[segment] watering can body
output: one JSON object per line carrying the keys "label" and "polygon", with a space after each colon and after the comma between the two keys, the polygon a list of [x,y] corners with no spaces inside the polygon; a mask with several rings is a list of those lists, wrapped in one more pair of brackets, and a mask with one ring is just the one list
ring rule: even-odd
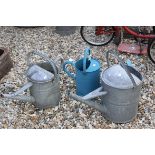
{"label": "watering can body", "polygon": [[104,90],[108,92],[110,92],[105,95],[106,96],[102,96],[101,101],[101,103],[104,107],[104,111],[107,111],[102,113],[105,117],[107,119],[113,122],[118,123],[126,123],[131,121],[136,117],[138,110],[138,105],[140,97],[140,92],[142,84],[139,85],[133,89],[134,88],[124,89],[124,90],[116,88],[112,88],[112,87],[105,84],[103,84]]}
{"label": "watering can body", "polygon": [[[101,99],[101,104],[104,105],[105,110],[107,111],[102,114],[109,120],[118,123],[124,123],[132,121],[136,116],[138,111],[138,107],[140,96],[140,95],[142,84],[143,79],[141,74],[134,68],[130,66],[126,65],[125,65],[128,70],[130,73],[131,74],[136,76],[136,78],[138,78],[140,82],[136,82],[136,85],[131,87],[125,88],[117,88],[109,85],[103,80],[101,80],[102,86],[107,93],[104,97],[103,95]],[[102,73],[102,75],[105,74],[106,70]]]}
{"label": "watering can body", "polygon": [[[75,80],[76,86],[76,94],[80,96],[83,96],[94,90],[99,87],[100,87],[100,64],[98,60],[96,59],[86,60],[86,58],[83,58],[79,60],[75,62],[76,61],[66,61],[63,65],[63,69],[68,75],[69,76]],[[75,69],[76,74],[71,73],[67,68],[66,66],[69,65],[69,64],[73,66]]]}
{"label": "watering can body", "polygon": [[[54,81],[41,82],[37,82],[33,81],[33,82],[29,79],[27,79],[33,83],[34,84],[30,87],[30,91],[31,97],[32,95],[35,99],[34,105],[38,108],[41,109],[43,109],[57,106],[59,103],[61,97],[60,96],[60,88],[59,77],[58,77],[54,79]],[[41,64],[36,64],[39,66],[51,72],[53,72],[53,71],[51,67],[48,63],[39,63]]]}
{"label": "watering can body", "polygon": [[[128,70],[130,76],[131,74],[135,76],[139,79],[138,83],[131,82],[132,81],[129,77],[129,80],[132,84],[128,86],[130,87],[120,87],[121,84],[116,86],[108,84],[104,76],[107,71],[109,71],[109,68],[105,70],[101,73],[101,87],[82,97],[79,96],[72,93],[70,93],[70,97],[71,97],[76,100],[80,101],[102,112],[106,119],[116,123],[124,123],[129,122],[133,120],[137,114],[138,109],[138,105],[140,97],[140,92],[142,85],[142,80],[143,80],[142,76],[137,70],[130,66],[124,65],[123,66]],[[93,98],[98,97],[101,96],[101,101],[100,103],[91,101],[91,99],[95,99]],[[115,66],[114,69],[116,69]],[[111,78],[111,76],[108,77]]]}
{"label": "watering can body", "polygon": [[97,70],[93,72],[90,72],[84,73],[78,70],[76,70],[76,75],[77,75],[75,80],[76,82],[76,93],[81,96],[83,96],[94,90],[100,86],[100,70]]}

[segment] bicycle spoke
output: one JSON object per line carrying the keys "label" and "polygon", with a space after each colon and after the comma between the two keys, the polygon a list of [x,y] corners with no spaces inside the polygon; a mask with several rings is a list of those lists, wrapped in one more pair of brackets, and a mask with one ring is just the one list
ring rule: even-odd
{"label": "bicycle spoke", "polygon": [[83,36],[87,42],[95,45],[99,45],[104,44],[108,42],[112,39],[114,31],[113,31],[112,27],[103,27],[103,30],[102,27],[98,27],[94,26],[94,27],[85,26],[83,30]]}

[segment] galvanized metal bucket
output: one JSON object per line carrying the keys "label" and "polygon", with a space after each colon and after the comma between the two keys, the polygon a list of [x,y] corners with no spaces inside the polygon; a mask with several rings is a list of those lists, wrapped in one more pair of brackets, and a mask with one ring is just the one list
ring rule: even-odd
{"label": "galvanized metal bucket", "polygon": [[[102,72],[101,77],[101,79],[102,87],[99,88],[88,94],[83,97],[81,97],[70,92],[70,96],[75,99],[84,103],[102,112],[105,117],[106,118],[111,121],[117,123],[124,123],[129,122],[134,119],[134,118],[137,114],[141,88],[143,79],[141,74],[134,68],[130,66],[125,65],[117,55],[116,52],[112,51],[108,51],[106,56],[108,65],[108,68]],[[117,72],[117,68],[116,64],[110,67],[109,57],[109,53],[115,56],[119,61],[123,72]],[[91,99],[93,99],[100,96],[101,96],[101,103],[99,103],[91,101]],[[125,71],[126,75],[122,75],[120,74],[124,74]],[[117,74],[115,76],[115,72],[116,70]],[[114,72],[109,72],[112,70]]]}
{"label": "galvanized metal bucket", "polygon": [[[30,57],[33,55],[37,55],[43,58],[47,62],[37,63],[37,65],[50,72],[53,74],[54,74],[54,80],[53,78],[49,79],[51,80],[39,81],[29,78],[31,77],[27,75],[28,83],[24,85],[24,86],[14,93],[10,94],[2,94],[3,97],[5,97],[13,99],[17,99],[22,101],[31,102],[37,107],[35,108],[43,109],[51,107],[54,107],[58,105],[60,100],[60,87],[59,80],[58,69],[53,61],[48,58],[44,53],[35,51],[30,53],[29,53],[27,57],[28,57],[28,63],[29,69],[33,64],[30,63]],[[19,95],[20,93],[29,88],[30,90],[30,96],[25,96]]]}

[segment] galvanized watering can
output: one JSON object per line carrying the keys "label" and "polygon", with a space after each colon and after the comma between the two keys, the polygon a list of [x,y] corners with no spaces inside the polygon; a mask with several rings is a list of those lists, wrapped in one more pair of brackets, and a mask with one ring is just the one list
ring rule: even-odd
{"label": "galvanized watering can", "polygon": [[[134,68],[130,66],[125,65],[117,55],[116,52],[112,51],[108,51],[106,56],[108,65],[108,68],[101,73],[101,82],[102,86],[88,94],[82,97],[72,93],[69,94],[70,97],[76,100],[84,103],[102,112],[105,117],[106,118],[111,121],[117,123],[123,123],[130,122],[137,115],[139,99],[140,97],[140,92],[142,84],[142,79],[143,81],[142,75]],[[109,58],[109,54],[113,55],[119,60],[120,64],[116,64],[112,66],[110,66]],[[91,99],[93,99],[100,96],[101,96],[101,103],[99,103],[91,101]]]}
{"label": "galvanized watering can", "polygon": [[[14,93],[10,94],[2,94],[1,96],[3,97],[20,100],[22,101],[31,102],[37,107],[35,108],[43,109],[51,107],[54,107],[58,105],[60,100],[60,91],[59,80],[58,69],[53,61],[48,58],[44,53],[35,51],[30,53],[29,53],[27,57],[28,57],[28,65],[29,67],[26,73],[26,74],[28,81],[24,86]],[[30,63],[30,57],[34,55],[37,55],[43,58],[43,59],[48,62],[37,63],[36,65]],[[19,95],[19,94],[28,89],[29,87],[31,96],[25,96]]]}
{"label": "galvanized watering can", "polygon": [[[89,93],[94,90],[100,86],[100,64],[98,60],[91,58],[90,54],[90,50],[88,47],[84,52],[84,57],[81,59],[75,62],[76,61],[70,61],[72,60],[66,61],[63,65],[63,70],[72,78],[76,81],[76,94],[80,96],[83,96]],[[67,65],[71,64],[75,69],[76,70],[76,74],[72,73],[67,69]]]}

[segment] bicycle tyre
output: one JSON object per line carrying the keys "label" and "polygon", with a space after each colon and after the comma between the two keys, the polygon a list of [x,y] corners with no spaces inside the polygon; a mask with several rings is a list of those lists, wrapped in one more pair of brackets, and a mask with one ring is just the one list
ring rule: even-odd
{"label": "bicycle tyre", "polygon": [[[149,39],[148,48],[148,56],[153,63],[155,64],[155,42],[155,38],[150,40]],[[154,51],[151,50],[153,46],[154,44]],[[152,53],[153,51],[154,53]],[[153,54],[153,55],[152,56],[152,54]]]}
{"label": "bicycle tyre", "polygon": [[[113,40],[114,36],[115,36],[115,32],[112,32],[108,40],[107,38],[107,41],[99,42],[93,42],[88,39],[85,35],[84,29],[87,27],[91,28],[93,27],[87,26],[81,26],[80,31],[81,36],[84,41],[91,45],[96,46],[102,46],[106,45]],[[108,26],[112,28],[113,31],[115,29],[111,26]],[[94,33],[95,35],[95,30]],[[104,36],[106,36],[105,34]]]}

